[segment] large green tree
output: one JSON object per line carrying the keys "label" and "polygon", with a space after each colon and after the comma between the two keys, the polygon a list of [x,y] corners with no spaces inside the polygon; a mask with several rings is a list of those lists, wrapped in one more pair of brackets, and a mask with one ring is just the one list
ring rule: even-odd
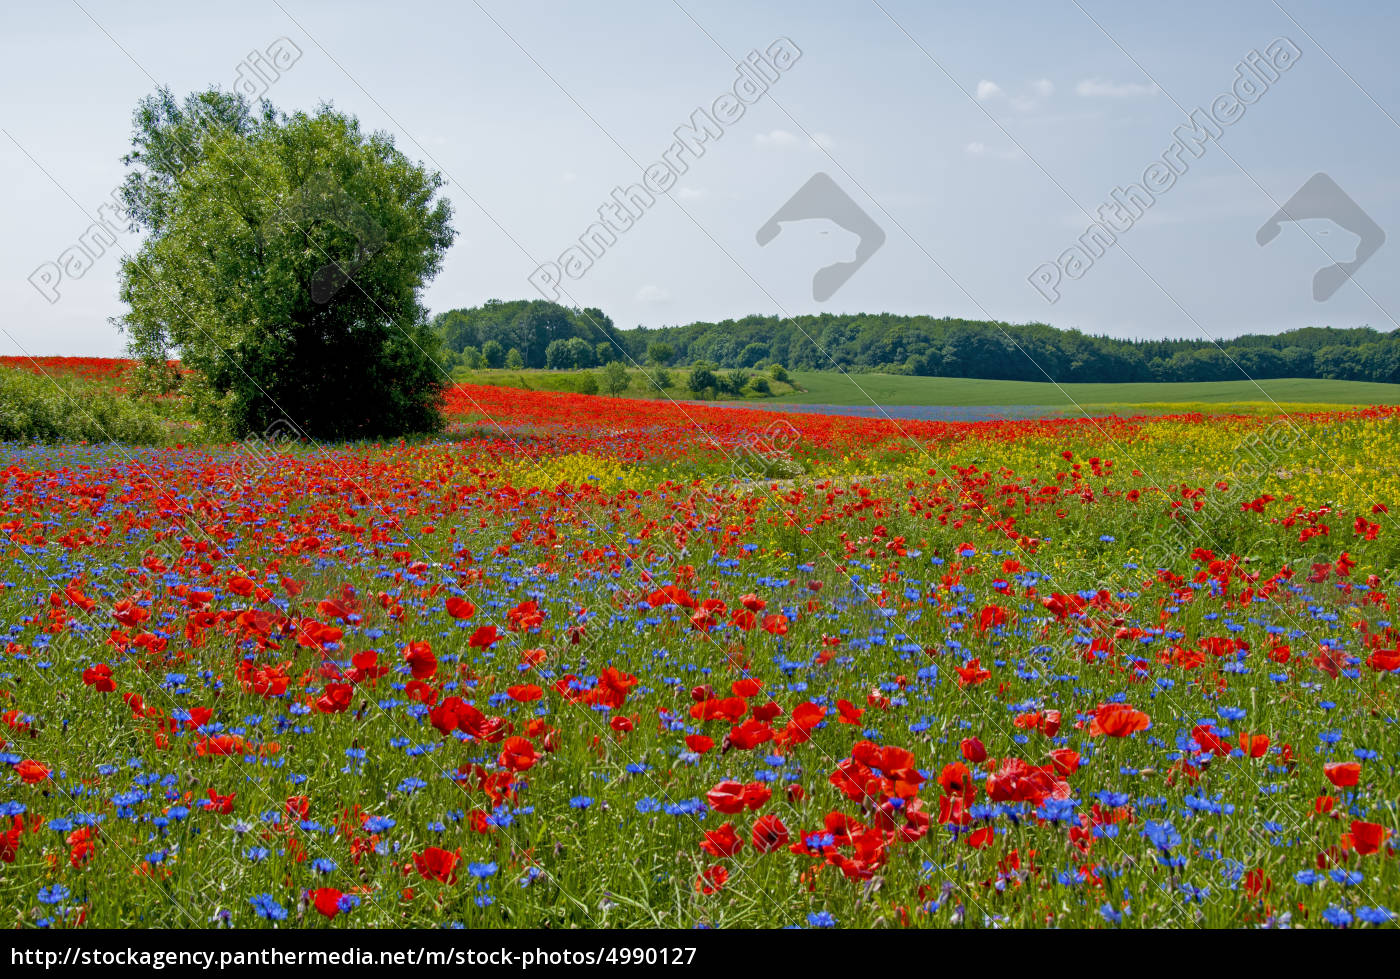
{"label": "large green tree", "polygon": [[439,429],[445,376],[434,360],[439,341],[428,325],[419,292],[436,273],[453,238],[450,204],[439,196],[443,178],[408,159],[385,133],[363,134],[356,119],[323,105],[313,113],[281,114],[264,101],[256,110],[241,97],[213,90],[178,101],[164,89],[138,106],[125,193],[130,218],[150,233],[137,255],[123,261],[121,295],[131,309],[120,321],[134,355],[152,364],[176,357],[191,371],[187,391],[201,417],[215,429],[236,437],[281,428],[319,438],[378,437]]}

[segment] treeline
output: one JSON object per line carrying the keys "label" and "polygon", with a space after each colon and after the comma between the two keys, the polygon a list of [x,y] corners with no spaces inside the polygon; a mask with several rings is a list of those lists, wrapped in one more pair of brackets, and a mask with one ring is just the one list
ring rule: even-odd
{"label": "treeline", "polygon": [[590,367],[616,359],[673,366],[703,365],[728,369],[765,368],[773,363],[799,370],[875,371],[911,375],[1059,382],[1208,381],[1291,377],[1400,382],[1400,335],[1362,328],[1309,327],[1271,335],[1246,335],[1216,344],[1207,339],[1137,340],[1095,336],[1042,324],[1011,324],[892,314],[822,314],[787,318],[764,316],[650,329],[619,330],[599,309],[574,310],[543,301],[492,302],[480,307],[441,314],[434,321],[450,351],[483,358],[487,365],[553,368]]}

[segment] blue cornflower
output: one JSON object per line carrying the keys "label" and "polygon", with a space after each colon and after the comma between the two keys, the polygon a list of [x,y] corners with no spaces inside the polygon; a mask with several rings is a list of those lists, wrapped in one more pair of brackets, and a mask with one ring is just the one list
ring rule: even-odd
{"label": "blue cornflower", "polygon": [[287,919],[287,912],[269,893],[261,893],[250,899],[250,903],[259,917],[272,921],[279,921]]}

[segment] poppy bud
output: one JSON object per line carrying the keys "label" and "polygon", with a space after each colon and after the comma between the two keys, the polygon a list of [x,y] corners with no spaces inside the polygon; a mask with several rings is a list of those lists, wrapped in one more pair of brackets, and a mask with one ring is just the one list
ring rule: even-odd
{"label": "poppy bud", "polygon": [[692,700],[698,703],[713,698],[714,694],[712,686],[708,684],[702,684],[691,689],[690,694]]}
{"label": "poppy bud", "polygon": [[963,739],[960,743],[960,747],[963,758],[971,764],[979,764],[987,759],[987,749],[978,737]]}

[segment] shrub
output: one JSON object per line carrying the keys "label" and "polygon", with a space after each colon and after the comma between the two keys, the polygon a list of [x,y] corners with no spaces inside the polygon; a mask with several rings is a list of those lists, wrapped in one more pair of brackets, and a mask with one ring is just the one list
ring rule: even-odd
{"label": "shrub", "polygon": [[18,440],[156,443],[162,441],[164,431],[160,418],[150,406],[69,381],[56,380],[21,369],[0,369],[0,441]]}

